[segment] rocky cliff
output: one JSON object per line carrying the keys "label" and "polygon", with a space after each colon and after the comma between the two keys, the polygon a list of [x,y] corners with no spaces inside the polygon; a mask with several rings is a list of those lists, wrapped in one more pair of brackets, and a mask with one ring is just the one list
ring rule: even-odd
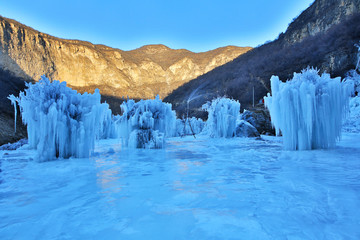
{"label": "rocky cliff", "polygon": [[289,26],[285,34],[284,39],[288,44],[292,44],[301,41],[310,36],[314,36],[319,33],[327,31],[330,27],[343,21],[346,17],[359,12],[360,8],[360,0],[317,0],[292,22]]}
{"label": "rocky cliff", "polygon": [[196,99],[190,102],[191,114],[199,116],[203,116],[200,106],[215,97],[225,95],[239,100],[243,108],[248,108],[252,107],[253,91],[255,96],[255,104],[270,91],[270,79],[272,75],[277,75],[283,80],[290,79],[294,72],[298,72],[309,66],[316,67],[322,72],[328,72],[334,77],[339,76],[343,77],[349,69],[354,69],[357,56],[357,48],[353,45],[360,42],[360,0],[317,0],[292,22],[285,33],[281,33],[277,39],[254,49],[240,56],[232,61],[209,72],[195,79],[173,91],[165,100],[171,103],[180,115],[184,111],[191,96],[196,95]]}
{"label": "rocky cliff", "polygon": [[159,94],[163,98],[170,92],[190,80],[232,60],[250,49],[248,46],[244,48],[229,46],[202,53],[196,53],[183,49],[175,50],[162,45],[148,45],[132,51],[124,51],[101,45],[96,45],[84,41],[60,39],[37,31],[10,19],[0,17],[0,64],[3,69],[8,70],[16,75],[25,79],[37,80],[44,74],[51,79],[65,81],[74,88],[83,91],[91,91],[95,88],[100,88],[102,94],[113,96],[128,96],[134,98],[151,98]]}

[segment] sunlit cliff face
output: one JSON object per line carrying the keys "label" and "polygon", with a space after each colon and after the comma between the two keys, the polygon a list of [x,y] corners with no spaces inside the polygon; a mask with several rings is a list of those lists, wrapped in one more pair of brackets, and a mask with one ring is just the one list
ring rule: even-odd
{"label": "sunlit cliff face", "polygon": [[149,45],[130,51],[124,51],[101,45],[97,45],[87,42],[75,40],[65,40],[41,33],[37,31],[12,20],[0,17],[0,48],[4,57],[0,64],[14,73],[18,76],[30,78],[37,81],[41,75],[45,75],[51,79],[66,81],[69,85],[82,91],[92,92],[95,88],[100,88],[102,94],[121,97],[126,96],[133,98],[153,98],[158,94],[162,97],[166,96],[173,90],[185,83],[213,69],[230,61],[251,49],[248,47],[244,48],[229,46],[202,53],[196,53],[183,49],[175,50],[162,45]]}

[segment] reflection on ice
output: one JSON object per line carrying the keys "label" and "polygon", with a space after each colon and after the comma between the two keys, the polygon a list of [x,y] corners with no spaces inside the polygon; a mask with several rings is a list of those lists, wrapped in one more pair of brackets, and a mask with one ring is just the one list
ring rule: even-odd
{"label": "reflection on ice", "polygon": [[88,159],[74,159],[45,162],[31,161],[35,154],[25,149],[0,152],[0,210],[0,239],[231,239],[236,238],[253,239],[356,239],[360,234],[358,223],[360,219],[360,158],[359,134],[346,134],[336,149],[297,152],[283,151],[280,141],[273,137],[263,136],[264,141],[237,138],[225,139],[209,139],[201,137],[170,138],[165,149],[153,150],[122,148],[117,140],[101,140],[95,148],[96,154]]}

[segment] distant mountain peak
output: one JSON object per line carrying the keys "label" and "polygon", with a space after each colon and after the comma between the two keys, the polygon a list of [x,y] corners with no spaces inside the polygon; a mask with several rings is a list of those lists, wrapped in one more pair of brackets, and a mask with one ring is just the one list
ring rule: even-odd
{"label": "distant mountain peak", "polygon": [[145,45],[139,48],[135,49],[136,50],[146,51],[149,54],[151,54],[159,52],[160,52],[166,51],[173,50],[165,45],[161,44],[148,44],[150,45]]}

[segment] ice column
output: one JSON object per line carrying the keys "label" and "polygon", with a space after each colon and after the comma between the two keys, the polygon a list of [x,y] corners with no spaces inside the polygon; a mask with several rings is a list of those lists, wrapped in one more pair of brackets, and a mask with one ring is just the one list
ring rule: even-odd
{"label": "ice column", "polygon": [[236,132],[236,121],[240,114],[240,104],[238,101],[227,98],[217,98],[213,100],[213,101],[203,105],[202,108],[208,112],[208,120],[206,121],[203,133],[216,138],[220,137],[224,137],[228,138],[230,137],[234,137]]}
{"label": "ice column", "polygon": [[349,84],[342,82],[340,78],[330,78],[330,75],[325,73],[320,76],[317,70],[308,68],[300,73],[294,73],[293,79],[282,83],[276,75],[271,78],[271,84],[272,96],[268,95],[265,99],[265,106],[269,109],[272,123],[276,130],[277,135],[282,134],[285,149],[290,150],[303,150],[334,147],[336,142],[340,137],[343,116],[347,113],[351,88]]}

